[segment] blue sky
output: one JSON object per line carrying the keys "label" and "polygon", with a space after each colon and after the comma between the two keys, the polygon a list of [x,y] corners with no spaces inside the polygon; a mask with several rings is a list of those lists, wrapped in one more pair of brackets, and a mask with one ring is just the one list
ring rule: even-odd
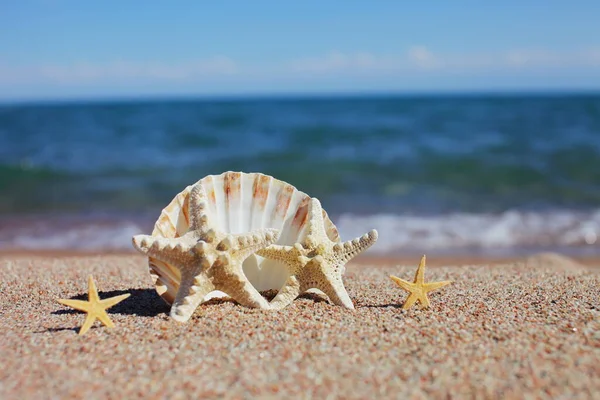
{"label": "blue sky", "polygon": [[600,2],[581,0],[577,2],[555,1],[429,1],[425,2],[389,1],[242,1],[98,1],[0,1],[0,100],[169,96],[192,96],[306,93],[417,92],[542,90],[600,90]]}

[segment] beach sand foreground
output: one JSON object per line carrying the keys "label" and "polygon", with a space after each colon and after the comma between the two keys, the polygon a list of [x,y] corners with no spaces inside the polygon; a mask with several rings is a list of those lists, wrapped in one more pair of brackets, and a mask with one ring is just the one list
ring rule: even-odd
{"label": "beach sand foreground", "polygon": [[[188,323],[180,324],[167,318],[169,309],[152,288],[145,258],[137,255],[80,256],[68,257],[0,255],[0,399],[34,398],[282,398],[368,398],[379,397],[408,398],[521,398],[529,394],[537,398],[590,398],[600,391],[600,270],[550,253],[521,262],[502,265],[479,264],[427,268],[426,281],[451,280],[455,283],[430,294],[431,310],[400,309],[407,295],[388,278],[392,274],[412,281],[419,258],[410,263],[350,263],[344,279],[356,309],[352,311],[332,305],[316,294],[305,295],[280,312],[247,309],[225,299],[214,299],[200,307]],[[107,311],[117,327],[108,329],[97,322],[84,337],[76,335],[86,315],[56,303],[59,298],[87,299],[87,275],[94,275],[102,299],[130,292],[131,296]]]}

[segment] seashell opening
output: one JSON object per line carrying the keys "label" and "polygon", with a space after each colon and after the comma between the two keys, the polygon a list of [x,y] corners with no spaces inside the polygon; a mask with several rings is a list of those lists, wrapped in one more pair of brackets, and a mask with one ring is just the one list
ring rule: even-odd
{"label": "seashell opening", "polygon": [[[309,196],[298,190],[292,185],[264,174],[236,172],[229,171],[219,175],[208,175],[197,182],[203,185],[208,199],[203,208],[213,229],[233,234],[250,232],[257,229],[273,228],[281,231],[277,245],[292,245],[302,240],[306,234]],[[152,236],[171,238],[184,235],[189,229],[189,194],[194,185],[190,185],[177,195],[162,211],[155,225]],[[288,277],[287,271],[280,263],[252,254],[243,262],[243,271],[250,282],[258,290],[280,289]],[[149,256],[150,272],[157,292],[169,305],[174,301],[180,282],[180,272],[176,267]],[[341,242],[337,229],[324,210],[323,214],[328,237],[335,242]],[[208,294],[204,300],[224,294],[216,291]]]}

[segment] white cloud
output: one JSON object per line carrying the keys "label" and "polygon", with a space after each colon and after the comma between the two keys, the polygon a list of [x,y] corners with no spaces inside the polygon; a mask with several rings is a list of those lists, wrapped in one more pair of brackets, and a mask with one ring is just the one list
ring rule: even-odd
{"label": "white cloud", "polygon": [[522,70],[534,71],[550,68],[558,69],[587,68],[595,71],[600,65],[600,47],[560,52],[541,49],[517,49],[501,52],[482,52],[458,53],[440,52],[423,45],[415,45],[394,54],[378,54],[370,52],[347,52],[333,51],[323,55],[290,60],[286,62],[239,63],[228,57],[220,56],[178,63],[170,62],[152,62],[116,61],[101,63],[48,64],[29,66],[17,66],[0,62],[0,85],[35,87],[44,84],[69,85],[74,87],[90,83],[112,85],[135,83],[155,83],[198,82],[217,81],[219,77],[237,76],[237,82],[269,82],[274,80],[294,82],[297,77],[305,75],[329,77],[338,75],[346,78],[354,76],[376,76],[380,74],[408,77],[424,72],[440,74],[447,72],[467,73],[484,71],[491,72]]}
{"label": "white cloud", "polygon": [[594,67],[600,65],[600,48],[592,48],[583,50],[567,52],[554,52],[541,49],[518,49],[502,52],[463,53],[438,53],[421,44],[410,47],[404,54],[396,55],[380,55],[372,53],[350,53],[332,52],[320,57],[316,57],[294,60],[287,64],[291,72],[305,72],[326,74],[331,73],[353,72],[357,73],[390,71],[394,72],[406,72],[424,70],[438,70],[461,71],[511,69],[541,68],[550,67],[556,68],[569,67]]}
{"label": "white cloud", "polygon": [[418,67],[427,68],[434,68],[440,66],[440,61],[427,47],[423,46],[412,46],[408,51],[408,59]]}
{"label": "white cloud", "polygon": [[435,54],[424,47],[416,47],[409,52],[409,56],[418,66],[426,68],[439,68],[457,70],[490,69],[512,69],[545,68],[593,67],[600,65],[600,49],[592,48],[581,50],[559,52],[540,49],[516,49],[500,52],[453,54]]}

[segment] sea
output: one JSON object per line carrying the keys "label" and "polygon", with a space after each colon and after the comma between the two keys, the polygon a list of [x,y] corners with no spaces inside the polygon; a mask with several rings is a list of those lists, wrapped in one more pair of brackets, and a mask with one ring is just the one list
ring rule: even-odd
{"label": "sea", "polygon": [[346,241],[375,228],[379,231],[379,240],[366,254],[387,256],[421,254],[509,256],[542,251],[558,251],[581,256],[600,255],[600,94],[499,94],[297,97],[225,99],[134,100],[0,105],[0,250],[132,251],[131,235],[150,232],[161,210],[181,189],[205,176],[230,171],[261,172],[291,183],[311,196],[319,198]]}

